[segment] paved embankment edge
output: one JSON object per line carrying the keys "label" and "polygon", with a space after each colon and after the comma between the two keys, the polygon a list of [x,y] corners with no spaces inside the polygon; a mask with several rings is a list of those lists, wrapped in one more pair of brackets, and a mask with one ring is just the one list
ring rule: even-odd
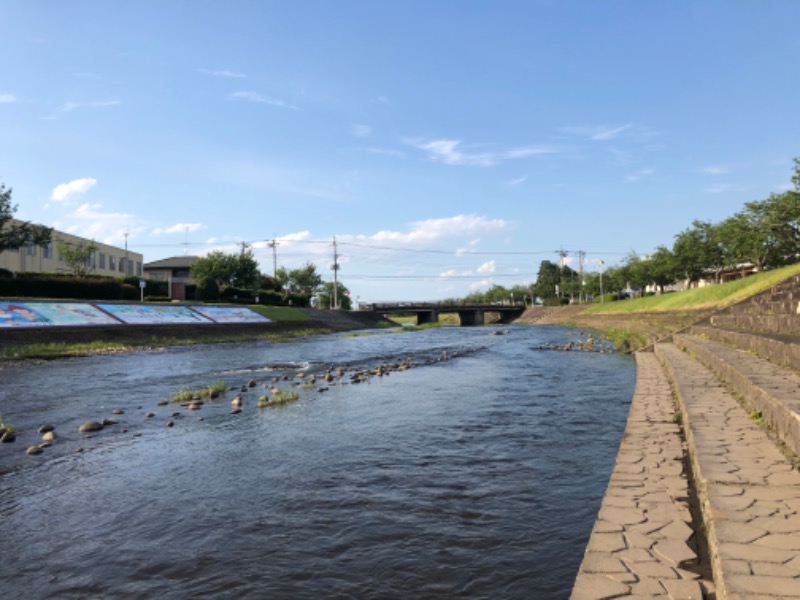
{"label": "paved embankment edge", "polygon": [[615,465],[571,595],[572,600],[629,597],[702,598],[700,575],[692,570],[698,566],[689,500],[689,484],[685,469],[685,449],[680,427],[675,418],[676,409],[670,383],[654,353],[636,353],[637,378],[628,418]]}

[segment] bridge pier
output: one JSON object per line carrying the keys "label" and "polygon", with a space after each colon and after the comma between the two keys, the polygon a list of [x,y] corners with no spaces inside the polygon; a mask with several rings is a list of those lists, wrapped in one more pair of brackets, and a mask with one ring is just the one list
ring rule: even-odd
{"label": "bridge pier", "polygon": [[439,311],[434,309],[431,310],[419,311],[416,314],[417,319],[416,321],[418,325],[429,323],[438,323],[439,319]]}
{"label": "bridge pier", "polygon": [[475,326],[484,325],[485,323],[484,311],[481,309],[471,309],[469,310],[459,310],[458,313],[461,326]]}

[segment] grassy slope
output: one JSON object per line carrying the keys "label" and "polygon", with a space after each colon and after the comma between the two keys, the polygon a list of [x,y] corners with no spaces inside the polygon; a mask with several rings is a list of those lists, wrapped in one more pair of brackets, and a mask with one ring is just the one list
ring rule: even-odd
{"label": "grassy slope", "polygon": [[793,275],[800,274],[800,263],[783,268],[754,275],[727,283],[679,292],[590,306],[576,315],[571,316],[566,325],[591,328],[600,331],[621,349],[633,351],[687,327],[711,314],[746,298],[764,291]]}

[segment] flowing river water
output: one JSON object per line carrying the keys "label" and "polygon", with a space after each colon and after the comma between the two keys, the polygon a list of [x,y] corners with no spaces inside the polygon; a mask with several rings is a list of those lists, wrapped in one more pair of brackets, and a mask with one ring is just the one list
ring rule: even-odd
{"label": "flowing river water", "polygon": [[[312,337],[289,343],[255,342],[201,346],[7,366],[0,370],[0,416],[17,429],[17,441],[0,445],[0,586],[5,596],[21,598],[501,598],[540,599],[568,597],[613,466],[633,391],[636,364],[628,357],[614,353],[552,351],[548,343],[562,345],[578,338],[578,331],[556,326],[509,326]],[[300,400],[278,407],[256,408],[257,398],[273,385],[272,378],[324,371],[340,365],[349,369],[341,382],[296,387]],[[194,411],[159,403],[181,388],[200,388],[219,380],[236,389]],[[349,382],[353,370],[410,359],[411,368],[357,384]],[[46,422],[55,426],[56,440],[39,456],[28,456],[24,449],[42,441],[37,429]],[[81,422],[108,418],[118,422],[92,435],[77,432]],[[257,385],[243,393],[242,413],[231,415],[231,400],[251,378]]]}

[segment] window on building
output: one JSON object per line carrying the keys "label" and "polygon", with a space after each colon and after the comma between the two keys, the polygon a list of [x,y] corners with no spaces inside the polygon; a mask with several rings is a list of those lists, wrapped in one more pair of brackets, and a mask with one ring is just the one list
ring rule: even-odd
{"label": "window on building", "polygon": [[119,266],[119,271],[120,273],[124,273],[125,271],[125,258],[123,257],[121,257],[118,264]]}
{"label": "window on building", "polygon": [[130,259],[126,259],[126,271],[128,276],[133,275],[133,263]]}
{"label": "window on building", "polygon": [[142,263],[138,261],[136,263],[136,274],[137,276],[141,276],[142,274]]}
{"label": "window on building", "polygon": [[105,269],[105,259],[106,257],[104,252],[98,252],[98,268],[103,269]]}
{"label": "window on building", "polygon": [[31,256],[36,256],[37,252],[37,246],[32,244],[29,245],[25,247],[25,251],[26,255]]}
{"label": "window on building", "polygon": [[109,255],[108,258],[108,264],[110,271],[114,271],[116,267],[115,257],[113,255]]}
{"label": "window on building", "polygon": [[88,259],[88,263],[87,263],[89,267],[94,268],[96,267],[96,252],[92,251]]}
{"label": "window on building", "polygon": [[47,259],[49,259],[53,257],[53,246],[52,241],[45,246],[43,246],[43,257]]}

